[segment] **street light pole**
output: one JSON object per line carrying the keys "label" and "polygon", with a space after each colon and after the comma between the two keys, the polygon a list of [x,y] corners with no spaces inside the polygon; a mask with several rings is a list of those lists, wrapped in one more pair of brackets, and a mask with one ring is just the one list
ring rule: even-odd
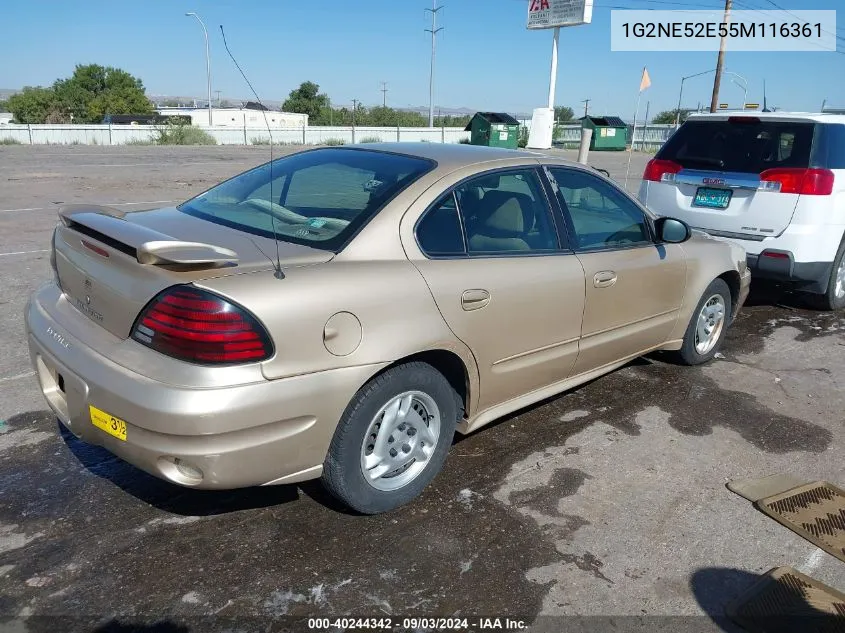
{"label": "street light pole", "polygon": [[[737,73],[728,71],[724,71],[724,74],[731,75],[733,83],[741,87],[744,91],[743,109],[744,111],[747,103],[748,83],[747,79]],[[738,79],[742,81],[742,84],[741,84],[735,80]]]}
{"label": "street light pole", "polygon": [[212,127],[212,108],[211,93],[212,95],[211,84],[210,57],[208,32],[203,22],[196,12],[187,12],[185,16],[192,16],[197,19],[202,28],[205,38],[206,56],[207,78],[208,117],[208,125]]}
{"label": "street light pole", "polygon": [[682,77],[679,97],[678,108],[676,116],[676,126],[680,126],[680,116],[682,105],[682,98],[683,94],[684,82],[688,79],[690,79],[704,75],[714,72],[716,72],[716,69],[697,73],[693,75]]}

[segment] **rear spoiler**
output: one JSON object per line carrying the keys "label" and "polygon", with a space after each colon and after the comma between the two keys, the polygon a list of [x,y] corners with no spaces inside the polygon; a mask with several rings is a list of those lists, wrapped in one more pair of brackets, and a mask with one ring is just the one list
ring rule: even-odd
{"label": "rear spoiler", "polygon": [[237,253],[229,249],[205,243],[182,241],[144,226],[125,221],[125,212],[110,207],[94,205],[65,205],[60,208],[59,217],[62,223],[69,228],[82,228],[82,232],[113,246],[117,243],[121,251],[133,254],[139,263],[147,265],[171,265],[215,267],[236,264],[239,258]]}

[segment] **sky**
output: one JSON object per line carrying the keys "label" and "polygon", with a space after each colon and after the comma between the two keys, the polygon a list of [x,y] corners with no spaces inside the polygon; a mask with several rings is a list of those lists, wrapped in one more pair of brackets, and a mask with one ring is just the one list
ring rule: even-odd
{"label": "sky", "polygon": [[[428,106],[430,47],[430,0],[147,0],[143,2],[39,0],[8,3],[3,12],[5,27],[0,42],[0,89],[47,84],[72,74],[75,64],[95,63],[120,67],[141,78],[150,95],[206,95],[205,51],[201,26],[185,12],[196,11],[205,22],[210,36],[212,88],[226,98],[251,99],[251,93],[224,49],[219,27],[222,23],[231,50],[263,100],[283,100],[301,81],[314,80],[337,106],[357,100],[371,106],[382,102],[381,81],[387,81],[387,104],[395,107]],[[443,107],[528,113],[547,104],[553,31],[526,29],[527,0],[440,0],[445,7],[439,12],[435,78],[435,104]],[[676,108],[681,77],[715,68],[716,52],[611,52],[610,47],[610,9],[699,9],[724,7],[723,0],[595,0],[593,23],[561,30],[556,103],[583,113],[582,99],[590,99],[590,113],[633,117],[643,67],[647,67],[653,84],[643,95],[642,106],[652,113]],[[748,102],[763,102],[763,80],[767,80],[768,104],[791,110],[818,110],[826,99],[828,105],[845,107],[845,36],[836,52],[760,53],[727,51],[726,69],[746,77],[749,84]],[[711,74],[685,82],[684,107],[710,102]],[[785,9],[833,9],[844,6],[842,0],[774,0]],[[741,88],[726,79],[720,101],[739,106],[744,98]],[[773,8],[771,0],[735,0],[739,8]],[[838,33],[845,35],[845,18],[839,18]]]}

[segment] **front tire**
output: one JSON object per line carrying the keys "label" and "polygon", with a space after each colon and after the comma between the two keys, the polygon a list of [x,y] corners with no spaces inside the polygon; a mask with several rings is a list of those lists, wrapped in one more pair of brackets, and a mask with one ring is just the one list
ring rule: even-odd
{"label": "front tire", "polygon": [[322,483],[331,494],[352,509],[363,514],[375,514],[389,511],[407,503],[419,495],[440,471],[452,442],[458,418],[462,411],[459,396],[443,375],[426,362],[413,362],[391,368],[370,381],[356,393],[339,422],[325,462]]}
{"label": "front tire", "polygon": [[721,279],[715,279],[706,289],[694,312],[685,334],[682,347],[677,353],[678,360],[683,364],[691,366],[705,364],[713,359],[721,347],[729,325],[732,313],[732,295],[726,282]]}

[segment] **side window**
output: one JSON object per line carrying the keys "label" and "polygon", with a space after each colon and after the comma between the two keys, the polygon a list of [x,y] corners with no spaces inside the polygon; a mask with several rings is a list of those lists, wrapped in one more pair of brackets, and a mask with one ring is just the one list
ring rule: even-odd
{"label": "side window", "polygon": [[574,229],[577,246],[580,250],[596,250],[626,247],[652,243],[647,225],[647,221],[639,207],[611,185],[592,175],[581,170],[553,168],[550,170],[558,186],[557,194],[564,209],[570,216]]}
{"label": "side window", "polygon": [[540,252],[553,252],[558,250],[558,239],[541,183],[533,168],[509,172],[499,172],[475,178],[459,186],[455,192],[466,233],[467,250],[470,255],[501,254],[526,254]]}
{"label": "side window", "polygon": [[453,256],[464,256],[466,251],[454,193],[451,193],[427,212],[418,225],[416,231],[417,238],[420,248],[426,255],[434,257]]}

